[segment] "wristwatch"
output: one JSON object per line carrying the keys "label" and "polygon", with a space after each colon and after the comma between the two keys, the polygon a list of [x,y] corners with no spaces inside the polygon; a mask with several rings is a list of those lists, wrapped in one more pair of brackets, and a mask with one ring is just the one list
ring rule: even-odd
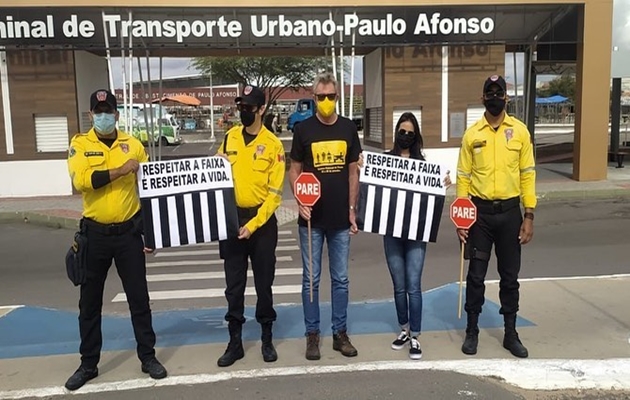
{"label": "wristwatch", "polygon": [[356,211],[355,206],[350,205],[349,207],[350,211],[355,211],[355,209]]}
{"label": "wristwatch", "polygon": [[525,212],[524,214],[524,218],[529,219],[533,221],[534,219],[534,214],[531,212]]}

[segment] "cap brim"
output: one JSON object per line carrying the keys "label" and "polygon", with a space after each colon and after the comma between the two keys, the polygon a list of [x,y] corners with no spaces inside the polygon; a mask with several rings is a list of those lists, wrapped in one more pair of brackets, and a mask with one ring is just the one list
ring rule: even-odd
{"label": "cap brim", "polygon": [[262,104],[256,99],[254,97],[246,96],[240,96],[235,99],[235,104],[241,103],[254,106],[260,106],[264,105],[264,103]]}
{"label": "cap brim", "polygon": [[113,104],[106,101],[103,101],[96,103],[94,107],[92,107],[90,111],[92,111],[100,105],[104,104],[108,106],[114,110],[116,110],[117,106]]}
{"label": "cap brim", "polygon": [[506,88],[504,86],[497,82],[490,82],[485,85],[484,86],[484,91],[487,91],[490,87],[495,86],[496,86],[502,90],[504,90],[505,92]]}

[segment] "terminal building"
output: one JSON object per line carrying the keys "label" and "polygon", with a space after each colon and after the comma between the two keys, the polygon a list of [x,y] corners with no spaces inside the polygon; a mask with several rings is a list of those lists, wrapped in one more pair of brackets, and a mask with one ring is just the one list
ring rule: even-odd
{"label": "terminal building", "polygon": [[481,115],[481,86],[488,75],[505,74],[505,52],[525,53],[523,118],[535,137],[534,112],[536,75],[561,66],[575,68],[577,85],[573,163],[573,178],[582,182],[607,178],[611,42],[613,0],[554,0],[462,2],[457,0],[413,0],[385,5],[373,0],[336,2],[334,7],[314,7],[284,0],[239,3],[239,9],[226,1],[208,0],[173,1],[115,0],[105,3],[92,0],[56,0],[56,4],[42,7],[39,0],[5,0],[0,7],[0,134],[0,196],[64,195],[73,193],[66,166],[68,142],[75,133],[89,129],[88,95],[97,88],[112,87],[107,59],[133,50],[133,55],[159,57],[307,55],[329,56],[333,49],[364,56],[363,71],[364,143],[384,149],[392,145],[393,127],[400,113],[412,110],[420,120],[428,158],[454,168],[463,130]]}

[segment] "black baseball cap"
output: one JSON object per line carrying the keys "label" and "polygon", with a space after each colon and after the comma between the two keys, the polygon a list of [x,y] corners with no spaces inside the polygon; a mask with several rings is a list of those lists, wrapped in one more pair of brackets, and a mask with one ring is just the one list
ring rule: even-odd
{"label": "black baseball cap", "polygon": [[483,88],[483,92],[486,93],[490,87],[490,86],[495,85],[499,86],[505,93],[507,90],[507,85],[505,80],[502,76],[498,75],[493,75],[489,77],[488,77],[484,84]]}
{"label": "black baseball cap", "polygon": [[266,104],[266,98],[264,92],[259,88],[255,86],[249,85],[245,86],[241,95],[235,99],[235,103],[237,104],[241,103],[260,107]]}
{"label": "black baseball cap", "polygon": [[110,91],[103,89],[99,89],[93,93],[90,97],[90,111],[92,111],[101,103],[105,103],[112,107],[115,111],[117,108],[117,102],[116,98]]}

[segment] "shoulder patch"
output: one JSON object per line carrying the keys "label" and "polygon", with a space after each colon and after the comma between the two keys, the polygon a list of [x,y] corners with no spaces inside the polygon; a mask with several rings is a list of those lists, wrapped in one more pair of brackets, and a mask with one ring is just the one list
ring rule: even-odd
{"label": "shoulder patch", "polygon": [[68,151],[68,157],[71,158],[76,154],[76,151],[74,147],[72,146],[71,146]]}
{"label": "shoulder patch", "polygon": [[278,154],[277,157],[277,161],[281,163],[284,163],[285,161],[285,156],[283,152],[282,154]]}

